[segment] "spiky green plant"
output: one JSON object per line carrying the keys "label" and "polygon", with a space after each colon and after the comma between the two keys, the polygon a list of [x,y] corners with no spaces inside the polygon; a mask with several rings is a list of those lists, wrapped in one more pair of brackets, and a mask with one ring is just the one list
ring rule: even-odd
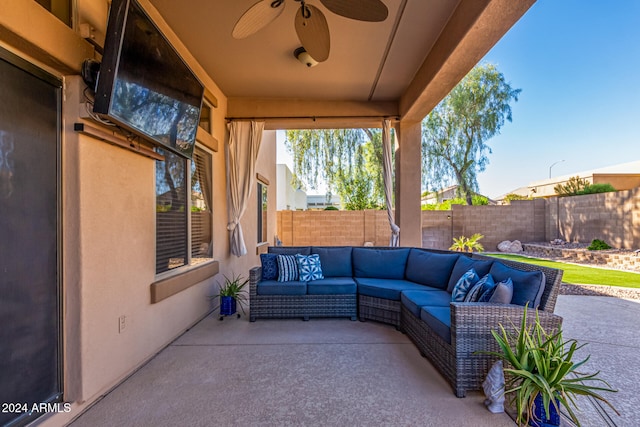
{"label": "spiky green plant", "polygon": [[480,252],[484,251],[483,245],[478,241],[484,237],[481,233],[477,233],[469,237],[461,236],[458,238],[453,238],[453,245],[449,249],[449,250],[465,252],[474,252],[472,251]]}
{"label": "spiky green plant", "polygon": [[224,282],[220,286],[219,293],[211,297],[213,299],[225,296],[234,298],[245,315],[244,307],[248,302],[248,298],[245,287],[249,282],[249,279],[239,275],[234,275],[230,278],[223,274]]}
{"label": "spiky green plant", "polygon": [[545,412],[548,418],[551,403],[559,413],[559,404],[565,407],[572,420],[577,426],[581,426],[575,412],[577,395],[589,396],[607,404],[618,414],[617,410],[599,392],[617,392],[605,381],[599,378],[600,371],[590,374],[581,373],[576,370],[588,361],[590,356],[576,363],[572,360],[576,351],[586,344],[579,345],[575,339],[564,341],[561,330],[554,333],[547,333],[541,324],[537,312],[535,322],[531,325],[527,324],[526,307],[519,331],[513,324],[513,330],[509,333],[500,323],[500,332],[491,331],[500,348],[500,352],[488,352],[506,362],[504,372],[508,373],[505,388],[505,394],[510,396],[511,404],[515,404],[517,412],[517,421],[519,425],[528,424],[533,416],[535,399],[538,394],[542,396]]}

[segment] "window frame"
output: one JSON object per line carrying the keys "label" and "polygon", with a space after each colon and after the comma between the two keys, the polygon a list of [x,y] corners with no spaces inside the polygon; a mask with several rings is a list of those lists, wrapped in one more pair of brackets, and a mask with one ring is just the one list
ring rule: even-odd
{"label": "window frame", "polygon": [[[186,188],[188,193],[185,197],[186,223],[186,245],[187,249],[185,262],[183,265],[160,272],[155,271],[156,282],[152,285],[177,275],[183,274],[190,271],[211,263],[216,262],[213,256],[213,232],[214,228],[213,219],[213,206],[211,206],[211,219],[210,223],[211,235],[211,259],[193,264],[192,231],[192,204],[191,195],[192,189],[191,182],[193,175],[191,170],[194,159],[182,158],[185,162],[185,178]],[[201,143],[197,142],[194,149],[199,149],[207,153],[211,158],[211,176],[213,176],[213,150]],[[155,235],[155,255],[154,260],[157,264],[158,242],[158,231],[156,222]],[[211,190],[211,200],[213,200],[213,184]],[[157,207],[157,193],[155,203]],[[157,167],[157,161],[154,166]],[[154,173],[158,170],[154,169]]]}
{"label": "window frame", "polygon": [[[266,212],[268,220],[268,192],[269,182],[266,178],[259,174],[257,174],[256,196],[257,212],[257,226],[256,230],[257,234],[256,242],[257,246],[268,244],[268,221],[263,221],[263,212]],[[263,201],[263,196],[266,191],[266,206],[263,210],[264,199]],[[264,234],[264,240],[261,239]]]}

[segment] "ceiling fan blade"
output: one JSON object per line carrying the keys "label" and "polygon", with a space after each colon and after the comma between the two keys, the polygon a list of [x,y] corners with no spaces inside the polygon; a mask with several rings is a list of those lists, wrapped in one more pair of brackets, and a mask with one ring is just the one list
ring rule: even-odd
{"label": "ceiling fan blade", "polygon": [[278,17],[284,10],[284,1],[262,0],[255,4],[244,13],[236,23],[232,32],[233,39],[243,39],[255,33],[266,26]]}
{"label": "ceiling fan blade", "polygon": [[387,19],[388,14],[388,10],[385,4],[380,0],[320,0],[323,5],[332,12],[344,17],[356,20],[372,22],[381,22]]}
{"label": "ceiling fan blade", "polygon": [[322,62],[328,59],[330,48],[330,39],[329,28],[326,19],[320,10],[314,6],[304,4],[298,11],[295,18],[295,28],[299,39],[302,45],[312,58],[318,62]]}

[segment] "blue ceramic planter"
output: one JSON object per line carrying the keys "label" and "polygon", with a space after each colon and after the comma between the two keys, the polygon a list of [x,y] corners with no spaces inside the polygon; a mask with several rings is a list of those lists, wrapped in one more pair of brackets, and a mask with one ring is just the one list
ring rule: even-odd
{"label": "blue ceramic planter", "polygon": [[220,316],[227,316],[232,315],[236,313],[236,302],[235,298],[228,296],[220,296]]}
{"label": "blue ceramic planter", "polygon": [[[529,425],[535,427],[555,427],[560,426],[560,415],[553,404],[554,403],[550,403],[549,408],[549,417],[547,418],[542,397],[539,393],[535,398],[534,419],[529,420]],[[559,403],[556,399],[556,404],[559,405]]]}

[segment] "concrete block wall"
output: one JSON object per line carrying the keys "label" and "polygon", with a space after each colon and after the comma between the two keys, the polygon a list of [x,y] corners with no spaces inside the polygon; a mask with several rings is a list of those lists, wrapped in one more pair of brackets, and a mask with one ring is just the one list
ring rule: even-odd
{"label": "concrete block wall", "polygon": [[[549,241],[556,238],[587,243],[596,238],[605,240],[614,247],[629,249],[640,249],[640,188],[621,192],[559,198],[515,201],[511,205],[491,206],[476,206],[454,205],[450,211],[421,211],[422,233],[422,247],[447,250],[451,245],[453,237],[469,236],[479,232],[485,236],[481,242],[487,251],[495,251],[499,242],[506,240],[519,240],[523,242]],[[391,235],[386,211],[367,210],[363,211],[278,211],[277,216],[277,234],[284,245],[350,245],[359,246],[371,241],[376,246],[387,246]]]}
{"label": "concrete block wall", "polygon": [[277,234],[283,245],[289,246],[293,245],[342,246],[340,245],[361,246],[366,242],[372,242],[375,246],[387,246],[390,238],[390,230],[386,211],[366,210],[364,211],[277,211],[277,218],[278,230]]}
{"label": "concrete block wall", "polygon": [[558,198],[547,199],[546,241],[557,237],[567,241],[574,242],[588,243],[595,239],[603,239],[612,246],[619,248],[632,249],[640,248],[640,188],[618,192]]}

